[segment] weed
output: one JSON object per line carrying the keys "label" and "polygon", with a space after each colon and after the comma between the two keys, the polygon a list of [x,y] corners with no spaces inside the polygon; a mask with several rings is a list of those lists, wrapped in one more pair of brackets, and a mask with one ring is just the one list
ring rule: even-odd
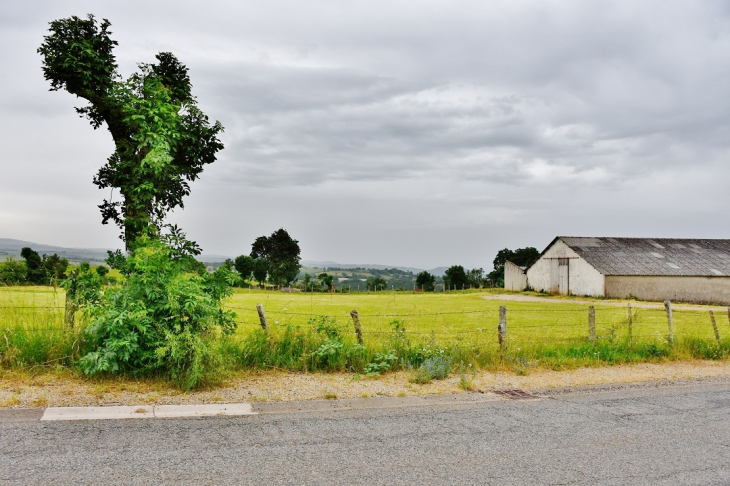
{"label": "weed", "polygon": [[458,386],[462,389],[466,391],[470,391],[474,389],[474,384],[473,384],[476,374],[476,370],[472,367],[471,363],[465,366],[463,360],[459,366],[458,373],[459,371],[459,377]]}
{"label": "weed", "polygon": [[531,361],[528,357],[524,356],[507,356],[507,360],[511,369],[519,376],[524,376],[529,375],[532,370],[537,366],[537,361]]}
{"label": "weed", "polygon": [[370,377],[378,376],[383,372],[390,370],[393,365],[398,362],[398,357],[392,352],[387,353],[376,353],[372,362],[368,363],[363,370],[366,375]]}
{"label": "weed", "polygon": [[444,379],[450,374],[453,363],[453,358],[447,356],[439,355],[426,358],[416,370],[414,375],[410,379],[411,382],[421,384],[426,384],[435,379]]}

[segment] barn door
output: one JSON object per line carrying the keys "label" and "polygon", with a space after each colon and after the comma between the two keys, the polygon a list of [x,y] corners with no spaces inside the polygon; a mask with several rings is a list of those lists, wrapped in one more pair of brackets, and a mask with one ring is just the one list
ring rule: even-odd
{"label": "barn door", "polygon": [[570,293],[569,280],[569,258],[558,258],[558,293],[562,295],[566,295]]}

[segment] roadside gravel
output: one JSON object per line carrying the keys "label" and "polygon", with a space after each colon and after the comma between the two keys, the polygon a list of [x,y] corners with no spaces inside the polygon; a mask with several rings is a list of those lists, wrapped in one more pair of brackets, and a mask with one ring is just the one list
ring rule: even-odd
{"label": "roadside gravel", "polygon": [[[71,374],[66,371],[44,371],[36,374],[0,370],[0,408],[19,408],[59,406],[220,403],[231,403],[265,401],[292,401],[345,398],[365,398],[381,396],[420,396],[464,393],[459,386],[459,374],[453,374],[447,379],[424,385],[410,383],[407,372],[390,373],[375,379],[349,373],[290,373],[278,371],[238,373],[216,387],[184,393],[164,381],[150,380],[137,381],[129,378],[93,380]],[[611,366],[563,371],[535,370],[525,376],[519,376],[511,372],[479,372],[473,377],[472,390],[482,392],[515,388],[527,391],[560,392],[577,387],[643,382],[676,381],[713,377],[730,377],[730,361],[685,361],[666,363]]]}

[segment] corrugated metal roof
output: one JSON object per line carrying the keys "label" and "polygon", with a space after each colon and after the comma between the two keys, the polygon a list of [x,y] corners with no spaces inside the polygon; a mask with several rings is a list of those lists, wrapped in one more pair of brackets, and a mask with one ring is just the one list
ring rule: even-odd
{"label": "corrugated metal roof", "polygon": [[690,276],[730,276],[730,240],[718,239],[617,238],[577,237],[559,237],[555,240],[561,240],[604,275]]}

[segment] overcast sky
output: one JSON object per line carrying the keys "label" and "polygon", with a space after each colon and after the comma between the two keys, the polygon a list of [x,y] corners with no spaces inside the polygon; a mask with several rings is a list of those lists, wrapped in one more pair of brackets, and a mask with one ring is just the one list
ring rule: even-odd
{"label": "overcast sky", "polygon": [[282,227],[300,241],[303,259],[427,267],[454,265],[489,268],[498,249],[533,246],[541,250],[557,235],[730,238],[730,3],[717,1],[396,1],[138,1],[4,2],[0,15],[0,161],[0,236],[63,246],[120,247],[116,226],[102,226],[97,206],[107,194],[92,184],[92,177],[113,150],[111,136],[103,129],[95,131],[72,110],[83,103],[65,92],[49,92],[36,51],[52,19],[91,13],[111,21],[121,75],[125,77],[160,51],[171,51],[188,66],[200,108],[225,126],[224,151],[193,185],[184,209],[171,216],[210,254],[247,254],[254,239]]}

